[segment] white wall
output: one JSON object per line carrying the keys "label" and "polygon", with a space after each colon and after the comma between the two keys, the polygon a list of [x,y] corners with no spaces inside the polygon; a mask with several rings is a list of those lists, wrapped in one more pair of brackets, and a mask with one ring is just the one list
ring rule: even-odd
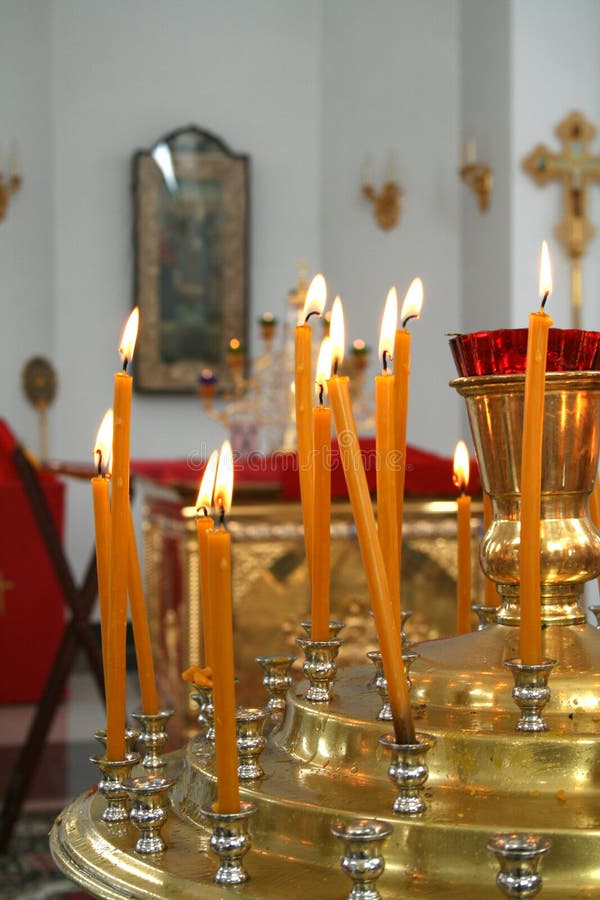
{"label": "white wall", "polygon": [[[61,458],[88,458],[100,417],[112,401],[112,375],[119,363],[117,350],[121,329],[132,302],[132,209],[130,186],[132,153],[176,127],[194,122],[222,136],[235,151],[251,156],[251,278],[252,316],[265,309],[278,309],[295,280],[299,256],[318,265],[319,200],[317,195],[320,21],[317,0],[298,4],[288,0],[231,0],[216,4],[207,0],[180,0],[166,5],[162,0],[133,0],[83,4],[77,0],[55,0],[53,17],[54,208],[55,262],[54,353],[63,386],[54,414],[54,453]],[[205,417],[196,398],[161,398],[133,395],[132,457],[184,457],[205,442],[210,449],[224,437],[219,427]],[[86,485],[70,489],[69,550],[81,565],[92,537]],[[84,344],[76,342],[78,332],[86,336]]]}
{"label": "white wall", "polygon": [[23,0],[18,4],[11,0],[0,0],[0,170],[6,170],[11,142],[17,139],[24,182],[18,193],[13,196],[6,218],[0,222],[1,323],[0,328],[0,417],[5,418],[29,446],[38,446],[37,416],[21,392],[21,372],[25,361],[36,354],[53,358],[52,336],[53,326],[52,296],[53,288],[53,269],[51,207],[52,123],[50,103],[51,67],[49,32],[52,13],[51,6],[31,0]]}
{"label": "white wall", "polygon": [[[422,319],[410,326],[413,335],[411,395],[407,438],[411,443],[451,455],[457,436],[459,402],[446,386],[453,373],[445,332],[458,330],[460,319],[460,241],[458,164],[459,130],[459,58],[458,3],[454,0],[370,0],[328,0],[324,4],[323,56],[322,183],[323,208],[322,227],[323,260],[332,292],[339,292],[346,303],[348,338],[362,337],[373,349],[373,373],[381,364],[375,359],[382,313],[388,287],[396,283],[401,301],[412,278],[420,274],[426,287]],[[361,171],[365,158],[371,157],[376,182],[381,180],[389,153],[395,154],[400,182],[404,189],[402,220],[397,228],[385,233],[375,223],[370,206],[360,194]]]}
{"label": "white wall", "polygon": [[511,185],[514,175],[511,166],[512,107],[510,42],[511,36],[510,3],[500,0],[463,0],[461,7],[462,60],[461,79],[462,128],[461,141],[463,148],[468,139],[476,142],[477,160],[492,167],[494,182],[489,208],[483,214],[479,210],[476,196],[465,186],[461,187],[462,232],[461,251],[463,296],[461,330],[467,332],[506,327],[511,325]]}
{"label": "white wall", "polygon": [[[527,325],[527,314],[537,306],[539,247],[543,238],[549,239],[554,265],[554,291],[547,307],[557,327],[570,327],[570,266],[566,253],[552,233],[563,212],[562,187],[557,181],[539,188],[521,168],[522,159],[529,154],[537,143],[544,143],[556,152],[561,148],[553,129],[572,109],[578,109],[598,127],[600,123],[600,4],[595,0],[571,0],[564,2],[541,0],[512,0],[513,125],[511,162],[513,275],[512,279],[513,325]],[[596,237],[589,245],[583,264],[583,326],[600,330],[600,238]],[[591,184],[589,214],[597,228],[600,221],[600,184]],[[600,154],[600,138],[591,147],[595,154]]]}

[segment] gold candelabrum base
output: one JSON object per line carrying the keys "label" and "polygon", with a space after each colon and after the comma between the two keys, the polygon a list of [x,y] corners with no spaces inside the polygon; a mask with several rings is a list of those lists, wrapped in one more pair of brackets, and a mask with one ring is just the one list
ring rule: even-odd
{"label": "gold candelabrum base", "polygon": [[[547,373],[544,414],[541,497],[541,580],[542,620],[545,625],[582,624],[585,620],[582,601],[584,583],[600,574],[600,536],[588,517],[589,497],[594,485],[598,463],[600,408],[600,373],[571,371]],[[459,378],[451,383],[465,399],[484,488],[492,500],[493,520],[483,539],[480,556],[482,569],[497,585],[500,601],[498,624],[513,625],[519,624],[519,555],[521,446],[525,375],[492,375]]]}
{"label": "gold candelabrum base", "polygon": [[[482,562],[499,586],[501,604],[497,624],[459,637],[419,643],[411,674],[411,699],[417,732],[431,736],[423,811],[417,816],[395,814],[396,791],[388,776],[389,756],[380,744],[390,725],[377,719],[380,703],[370,664],[340,667],[332,698],[324,704],[308,702],[306,680],[291,685],[281,726],[270,731],[261,759],[264,777],[241,787],[243,800],[257,807],[250,826],[253,847],[243,861],[251,879],[242,890],[245,897],[334,900],[347,894],[347,882],[340,865],[340,842],[331,831],[332,822],[373,819],[393,828],[385,847],[385,870],[376,884],[382,897],[482,900],[497,898],[497,866],[487,849],[497,836],[515,835],[551,848],[544,861],[544,899],[600,897],[600,871],[595,860],[600,839],[597,775],[600,765],[600,630],[585,623],[579,604],[583,583],[597,574],[600,542],[587,517],[587,500],[596,472],[599,437],[600,373],[558,373],[547,380],[542,499],[543,656],[556,661],[543,718],[549,730],[526,734],[515,729],[520,715],[513,698],[515,683],[504,662],[519,658],[517,547],[523,378],[516,376],[459,379],[453,383],[466,398],[485,487],[493,497],[494,519],[483,541]],[[51,848],[59,867],[92,894],[107,898],[215,897],[215,862],[208,851],[212,828],[201,812],[215,796],[214,748],[200,736],[168,761],[170,771],[180,766],[172,794],[172,809],[162,832],[169,849],[154,866],[134,854],[136,834],[113,832],[101,818],[106,801],[96,793],[83,794],[65,810],[51,832]]]}

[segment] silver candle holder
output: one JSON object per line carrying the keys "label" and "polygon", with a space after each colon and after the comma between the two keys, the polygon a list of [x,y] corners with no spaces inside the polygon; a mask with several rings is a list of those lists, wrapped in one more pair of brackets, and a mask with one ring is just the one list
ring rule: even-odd
{"label": "silver candle holder", "polygon": [[215,737],[214,726],[214,717],[213,690],[212,685],[199,685],[194,683],[195,692],[190,697],[198,704],[199,710],[197,721],[200,729],[204,731],[203,735],[204,739],[214,744]]}
{"label": "silver candle holder", "polygon": [[478,625],[477,630],[480,631],[484,630],[496,624],[497,622],[497,617],[498,607],[492,607],[481,604],[472,604],[471,608],[478,618]]}
{"label": "silver candle holder", "polygon": [[380,900],[380,895],[375,887],[375,883],[385,869],[385,862],[382,852],[383,844],[392,831],[391,826],[378,820],[366,819],[357,819],[350,822],[336,822],[331,827],[332,835],[344,842],[344,855],[341,861],[341,869],[353,880],[353,886],[348,896],[348,900]]}
{"label": "silver candle holder", "polygon": [[[125,731],[125,745],[126,753],[132,753],[140,736],[139,730],[127,728]],[[107,734],[106,729],[97,729],[94,733],[94,737],[105,749],[107,742]]]}
{"label": "silver candle holder", "polygon": [[266,740],[262,733],[266,722],[271,713],[268,708],[239,708],[236,712],[236,736],[238,756],[238,777],[242,780],[253,780],[263,777],[265,773],[259,761],[259,757],[266,745]]}
{"label": "silver candle holder", "polygon": [[221,813],[207,805],[202,808],[202,814],[208,819],[212,826],[212,832],[209,847],[219,857],[219,865],[213,880],[216,884],[231,886],[242,884],[248,880],[249,876],[242,863],[243,858],[251,847],[251,837],[248,831],[248,820],[256,811],[256,806],[250,802],[240,801],[240,811],[236,813]]}
{"label": "silver candle holder", "polygon": [[[382,700],[382,704],[377,716],[378,721],[392,721],[392,712],[389,700],[388,686],[383,667],[382,654],[380,650],[368,651],[367,656],[375,667],[375,675],[371,685],[377,692]],[[419,655],[416,651],[408,650],[402,650],[402,654],[409,693],[413,685],[410,678],[410,668]]]}
{"label": "silver candle holder", "polygon": [[327,703],[333,698],[333,685],[337,671],[335,660],[343,641],[339,638],[335,638],[325,641],[314,641],[302,638],[296,638],[296,642],[303,651],[305,656],[305,661],[303,665],[303,671],[310,684],[305,696],[310,703]]}
{"label": "silver candle holder", "polygon": [[400,744],[396,742],[395,736],[390,734],[382,736],[379,741],[383,748],[391,752],[391,762],[388,769],[388,776],[398,789],[398,794],[392,808],[394,812],[400,815],[411,816],[422,814],[426,808],[423,791],[429,772],[425,759],[426,754],[434,746],[436,739],[431,735],[424,733],[416,733],[414,744]]}
{"label": "silver candle holder", "polygon": [[495,882],[506,897],[519,898],[532,898],[538,894],[542,886],[542,878],[539,870],[542,858],[551,847],[551,841],[539,835],[520,833],[497,834],[488,841],[487,848],[496,858],[500,866],[500,871]]}
{"label": "silver candle holder", "polygon": [[[403,650],[406,650],[412,647],[412,642],[406,632],[405,627],[409,619],[413,614],[413,610],[401,610],[400,614],[401,616],[401,645]],[[373,610],[369,610],[369,615],[374,618]],[[376,635],[377,642],[379,639],[378,635]]]}
{"label": "silver candle holder", "polygon": [[168,817],[169,799],[169,793],[175,783],[174,779],[166,778],[160,775],[146,775],[136,778],[132,778],[125,782],[124,786],[132,802],[132,808],[130,814],[130,821],[140,832],[140,836],[137,841],[134,849],[138,854],[150,855],[164,852],[167,846],[161,834],[161,830]]}
{"label": "silver candle holder", "polygon": [[140,754],[135,752],[127,752],[124,760],[114,761],[107,759],[105,755],[92,755],[89,760],[101,770],[101,779],[98,784],[98,791],[108,803],[102,813],[101,818],[105,823],[121,823],[129,820],[128,794],[124,784],[130,776],[132,770],[141,760]]}
{"label": "silver candle holder", "polygon": [[285,712],[287,693],[293,682],[290,670],[297,657],[292,655],[257,656],[256,661],[262,668],[265,673],[262,682],[270,697],[267,705],[269,710],[273,713],[281,715]]}
{"label": "silver candle holder", "polygon": [[534,733],[548,731],[548,726],[542,715],[543,710],[551,696],[551,692],[548,683],[549,678],[556,661],[551,659],[543,659],[541,663],[536,665],[526,665],[519,659],[506,660],[504,665],[512,673],[515,683],[512,694],[516,704],[521,712],[521,716],[516,726],[516,731]]}
{"label": "silver candle holder", "polygon": [[411,616],[413,615],[413,610],[401,610],[401,639],[403,651],[408,649],[413,645],[410,639],[407,635],[405,630],[406,624]]}
{"label": "silver candle holder", "polygon": [[174,713],[173,709],[164,709],[155,714],[146,714],[142,712],[131,713],[133,717],[140,725],[140,739],[145,751],[142,761],[142,766],[151,773],[164,768],[165,762],[161,752],[168,740],[167,723]]}
{"label": "silver candle holder", "polygon": [[[342,629],[345,627],[345,623],[338,620],[330,620],[328,624],[329,635],[329,639],[333,639],[337,638]],[[304,620],[300,622],[300,624],[309,639],[312,639],[312,620]]]}

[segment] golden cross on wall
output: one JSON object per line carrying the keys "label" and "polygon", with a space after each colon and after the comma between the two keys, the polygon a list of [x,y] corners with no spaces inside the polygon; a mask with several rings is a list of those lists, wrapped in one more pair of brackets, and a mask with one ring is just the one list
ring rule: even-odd
{"label": "golden cross on wall", "polygon": [[14,583],[9,581],[5,580],[2,572],[0,570],[0,615],[3,615],[5,610],[4,595],[6,591],[11,589],[15,587]]}
{"label": "golden cross on wall", "polygon": [[587,216],[588,182],[600,180],[600,156],[594,156],[589,151],[589,145],[596,135],[596,128],[578,111],[568,115],[555,129],[557,135],[564,145],[561,153],[554,153],[541,143],[523,160],[523,167],[539,185],[545,185],[552,180],[562,180],[565,215],[555,228],[555,234],[566,248],[572,262],[572,303],[574,327],[580,327],[582,295],[582,284],[580,260],[585,252],[587,242],[595,235],[596,230]]}

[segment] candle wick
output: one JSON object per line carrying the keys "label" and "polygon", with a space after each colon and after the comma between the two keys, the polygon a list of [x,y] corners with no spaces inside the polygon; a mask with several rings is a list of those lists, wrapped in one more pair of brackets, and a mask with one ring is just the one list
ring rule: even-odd
{"label": "candle wick", "polygon": [[339,364],[339,359],[336,357],[333,362],[333,375],[337,377]]}
{"label": "candle wick", "polygon": [[312,310],[306,315],[305,320],[305,324],[307,324],[311,316],[316,315],[316,316],[320,316],[320,314],[318,310]]}
{"label": "candle wick", "polygon": [[225,524],[225,510],[224,505],[221,505],[220,509],[219,518],[220,524],[223,528]]}
{"label": "candle wick", "polygon": [[545,305],[550,293],[549,291],[546,291],[543,298],[541,302],[541,307],[542,311],[545,307]]}
{"label": "candle wick", "polygon": [[322,407],[323,406],[324,398],[324,386],[322,382],[318,382],[319,390],[319,403]]}
{"label": "candle wick", "polygon": [[102,475],[102,450],[97,448],[95,452],[98,458],[97,465],[97,475],[100,476]]}
{"label": "candle wick", "polygon": [[204,506],[198,506],[196,509],[196,513],[197,517],[208,517],[208,511],[206,507]]}
{"label": "candle wick", "polygon": [[387,349],[384,349],[382,356],[382,363],[383,373],[387,372],[388,366],[388,358],[391,362],[392,358]]}
{"label": "candle wick", "polygon": [[411,314],[404,319],[402,325],[402,327],[405,331],[408,322],[412,319],[416,319],[419,317],[415,314]]}
{"label": "candle wick", "polygon": [[125,356],[123,360],[123,366],[122,371],[125,372],[127,371],[128,361],[129,361],[127,357]]}

